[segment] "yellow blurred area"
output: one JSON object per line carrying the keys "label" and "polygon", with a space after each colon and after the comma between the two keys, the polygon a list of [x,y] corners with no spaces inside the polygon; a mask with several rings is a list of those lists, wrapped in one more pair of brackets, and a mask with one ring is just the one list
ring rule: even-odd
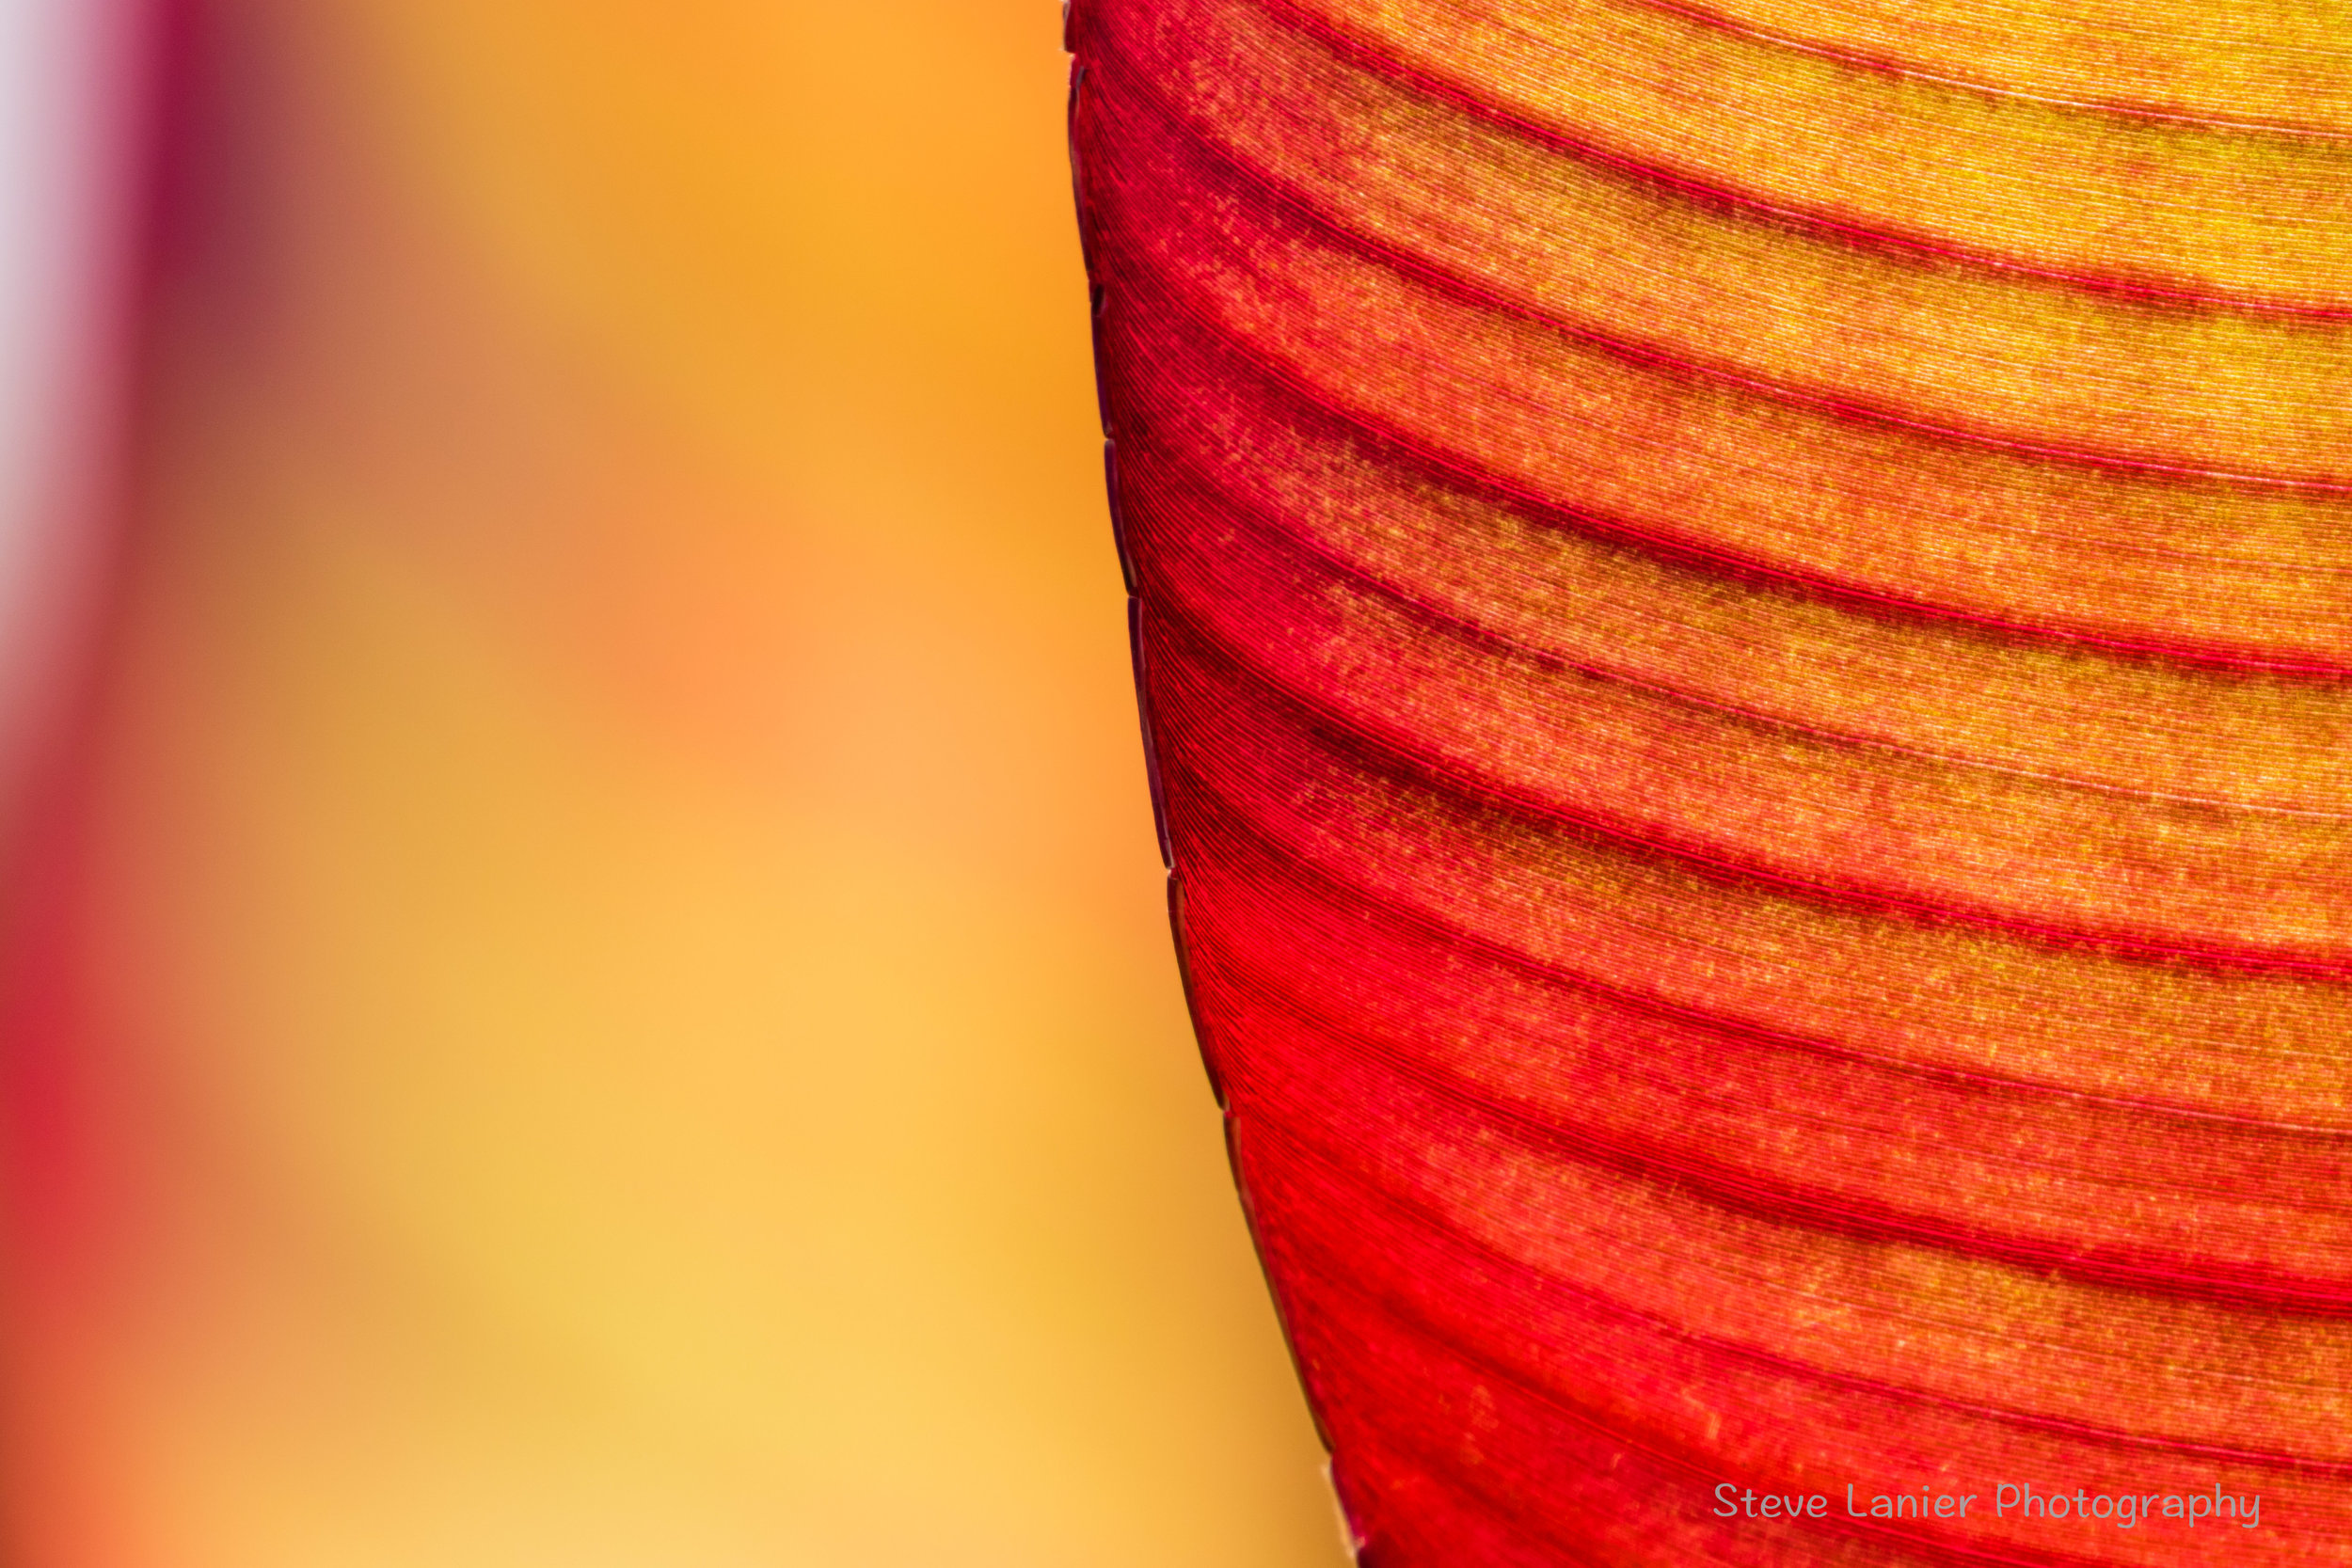
{"label": "yellow blurred area", "polygon": [[87,1247],[21,1311],[15,1552],[32,1568],[408,1568],[412,1565],[1291,1565],[1339,1560],[1321,1462],[1242,1224],[1171,959],[1107,527],[1061,119],[1066,63],[1048,0],[700,1],[660,8],[589,0],[227,0],[194,28],[184,196],[159,287],[127,585],[113,636],[64,939],[101,1197]]}

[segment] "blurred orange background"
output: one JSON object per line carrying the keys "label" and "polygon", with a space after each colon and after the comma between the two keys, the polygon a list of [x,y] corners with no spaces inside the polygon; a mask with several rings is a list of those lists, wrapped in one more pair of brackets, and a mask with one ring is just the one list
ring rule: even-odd
{"label": "blurred orange background", "polygon": [[583,0],[218,0],[168,24],[167,166],[115,505],[122,546],[84,683],[20,813],[8,1006],[19,1195],[9,1382],[10,1562],[32,1568],[322,1568],[326,1565],[1330,1565],[1341,1554],[1316,1446],[1246,1236],[1171,958],[1108,528],[1062,121],[1067,65],[1051,0],[694,0],[659,8]]}

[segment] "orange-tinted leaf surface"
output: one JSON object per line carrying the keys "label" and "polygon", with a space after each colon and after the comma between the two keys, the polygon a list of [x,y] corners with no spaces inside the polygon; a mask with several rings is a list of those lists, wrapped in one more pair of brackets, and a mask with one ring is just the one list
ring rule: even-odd
{"label": "orange-tinted leaf surface", "polygon": [[1368,1563],[2265,1563],[2352,1560],[2352,13],[2336,5],[1742,5],[1725,13],[1622,0],[1077,0],[1072,126],[1118,525],[1183,958],[1243,1194]]}

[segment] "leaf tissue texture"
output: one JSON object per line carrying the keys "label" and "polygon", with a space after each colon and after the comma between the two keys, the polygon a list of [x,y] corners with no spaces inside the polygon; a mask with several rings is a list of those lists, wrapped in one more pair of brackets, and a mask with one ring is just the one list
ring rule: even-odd
{"label": "leaf tissue texture", "polygon": [[2352,1563],[2352,13],[2338,0],[1736,0],[1729,11],[1630,0],[1077,0],[1071,125],[1118,530],[1181,955],[1243,1196],[1367,1564]]}

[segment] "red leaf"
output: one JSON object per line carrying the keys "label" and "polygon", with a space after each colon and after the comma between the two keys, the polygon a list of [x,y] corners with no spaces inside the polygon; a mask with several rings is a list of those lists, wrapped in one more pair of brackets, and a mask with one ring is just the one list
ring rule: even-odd
{"label": "red leaf", "polygon": [[1118,529],[1189,989],[1251,1220],[1367,1561],[1381,1563],[2276,1562],[2352,1556],[2352,59],[2320,10],[2097,5],[2026,18],[1974,1],[1705,13],[1625,0],[1083,0],[1072,117]]}

